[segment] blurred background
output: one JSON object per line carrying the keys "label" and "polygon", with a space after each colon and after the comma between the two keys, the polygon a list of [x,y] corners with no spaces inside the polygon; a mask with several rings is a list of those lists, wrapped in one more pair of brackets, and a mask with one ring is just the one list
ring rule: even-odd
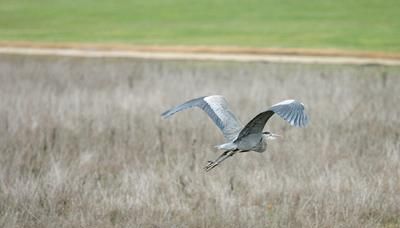
{"label": "blurred background", "polygon": [[391,52],[400,52],[400,20],[397,19],[398,15],[399,2],[395,0],[378,1],[374,0],[300,1],[293,0],[239,1],[210,0],[200,1],[173,0],[163,1],[156,0],[140,1],[121,0],[117,1],[93,1],[89,0],[69,1],[60,0],[22,1],[2,0],[0,6],[0,36],[2,41],[70,42],[82,42],[166,45],[222,45],[254,47],[331,48],[349,50],[369,50]]}
{"label": "blurred background", "polygon": [[[286,1],[115,1],[65,0],[46,1],[0,0],[0,227],[400,227],[400,109],[398,105],[400,78],[400,22],[397,18],[400,2],[392,0]],[[272,117],[265,129],[284,136],[281,140],[271,141],[265,153],[247,153],[236,155],[207,174],[202,168],[221,153],[213,147],[223,142],[223,136],[201,110],[187,110],[165,121],[159,116],[162,112],[189,99],[212,94],[224,95],[239,119],[245,123],[275,103],[291,98],[303,102],[312,122],[306,129],[293,128],[280,118]],[[239,57],[244,53],[254,56],[285,54],[295,58],[289,62],[260,60],[244,61],[202,59],[148,58],[106,55],[110,49],[138,50],[151,55],[151,46],[174,52],[212,49],[214,54],[230,50]],[[305,56],[321,59],[321,52],[325,58],[352,57],[361,61],[306,63],[301,61]],[[73,48],[83,51],[73,56],[51,53],[56,50]],[[94,49],[105,51],[95,58],[83,54]],[[35,52],[44,48],[51,51],[39,55]]]}

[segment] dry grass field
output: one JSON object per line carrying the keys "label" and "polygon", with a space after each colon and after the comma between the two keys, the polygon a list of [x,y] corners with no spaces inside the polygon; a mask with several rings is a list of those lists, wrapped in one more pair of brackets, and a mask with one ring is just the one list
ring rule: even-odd
{"label": "dry grass field", "polygon": [[[128,59],[4,56],[0,57],[0,227],[263,227],[400,227],[400,68],[373,65],[355,66],[175,61],[149,61]],[[160,114],[167,109],[188,99],[208,94],[221,94],[225,96],[240,119],[245,122],[274,103],[287,98],[295,98],[305,103],[311,119],[309,127],[304,129],[291,127],[279,118],[273,117],[266,128],[285,137],[280,140],[271,141],[267,153],[249,153],[239,154],[225,161],[222,165],[207,173],[203,171],[206,161],[220,155],[213,146],[223,141],[223,137],[205,114],[198,110],[182,112],[167,120],[160,119]]]}

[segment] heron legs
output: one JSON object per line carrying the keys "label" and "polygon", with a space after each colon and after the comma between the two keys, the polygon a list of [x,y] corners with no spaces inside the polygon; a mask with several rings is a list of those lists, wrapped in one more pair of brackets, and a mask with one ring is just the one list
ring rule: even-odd
{"label": "heron legs", "polygon": [[229,157],[233,156],[238,150],[229,150],[224,152],[218,157],[218,158],[213,161],[208,161],[208,165],[204,168],[207,172],[214,168],[215,167]]}

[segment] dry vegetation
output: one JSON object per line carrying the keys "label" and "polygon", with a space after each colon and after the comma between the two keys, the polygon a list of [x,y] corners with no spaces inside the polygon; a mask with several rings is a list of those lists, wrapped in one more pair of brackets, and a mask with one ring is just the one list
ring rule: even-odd
{"label": "dry vegetation", "polygon": [[[221,63],[205,62],[147,61],[128,59],[101,59],[0,56],[0,227],[262,227],[400,227],[400,113],[399,103],[400,68],[376,66],[337,66],[257,63]],[[224,94],[243,123],[260,111],[283,99],[296,98],[306,103],[311,119],[311,125],[305,130],[291,127],[278,118],[273,118],[266,128],[285,136],[283,140],[273,141],[266,153],[238,154],[207,174],[202,169],[208,159],[215,158],[219,153],[212,147],[223,140],[217,129],[201,111],[196,110],[180,113],[168,120],[161,120],[159,113],[187,99],[206,94]]]}

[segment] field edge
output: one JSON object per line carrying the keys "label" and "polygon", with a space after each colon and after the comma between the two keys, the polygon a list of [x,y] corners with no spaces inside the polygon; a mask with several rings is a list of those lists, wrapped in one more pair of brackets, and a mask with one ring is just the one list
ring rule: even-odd
{"label": "field edge", "polygon": [[362,58],[388,60],[400,60],[400,53],[396,53],[372,51],[353,51],[338,49],[319,49],[297,48],[278,48],[256,47],[226,46],[213,46],[201,45],[197,46],[179,45],[137,45],[122,43],[86,43],[64,42],[43,42],[21,41],[0,41],[0,48],[28,48],[65,49],[91,50],[106,51],[126,51],[149,52],[174,53],[186,53],[221,54],[254,55],[254,56],[263,55],[307,56],[322,57],[341,57]]}

